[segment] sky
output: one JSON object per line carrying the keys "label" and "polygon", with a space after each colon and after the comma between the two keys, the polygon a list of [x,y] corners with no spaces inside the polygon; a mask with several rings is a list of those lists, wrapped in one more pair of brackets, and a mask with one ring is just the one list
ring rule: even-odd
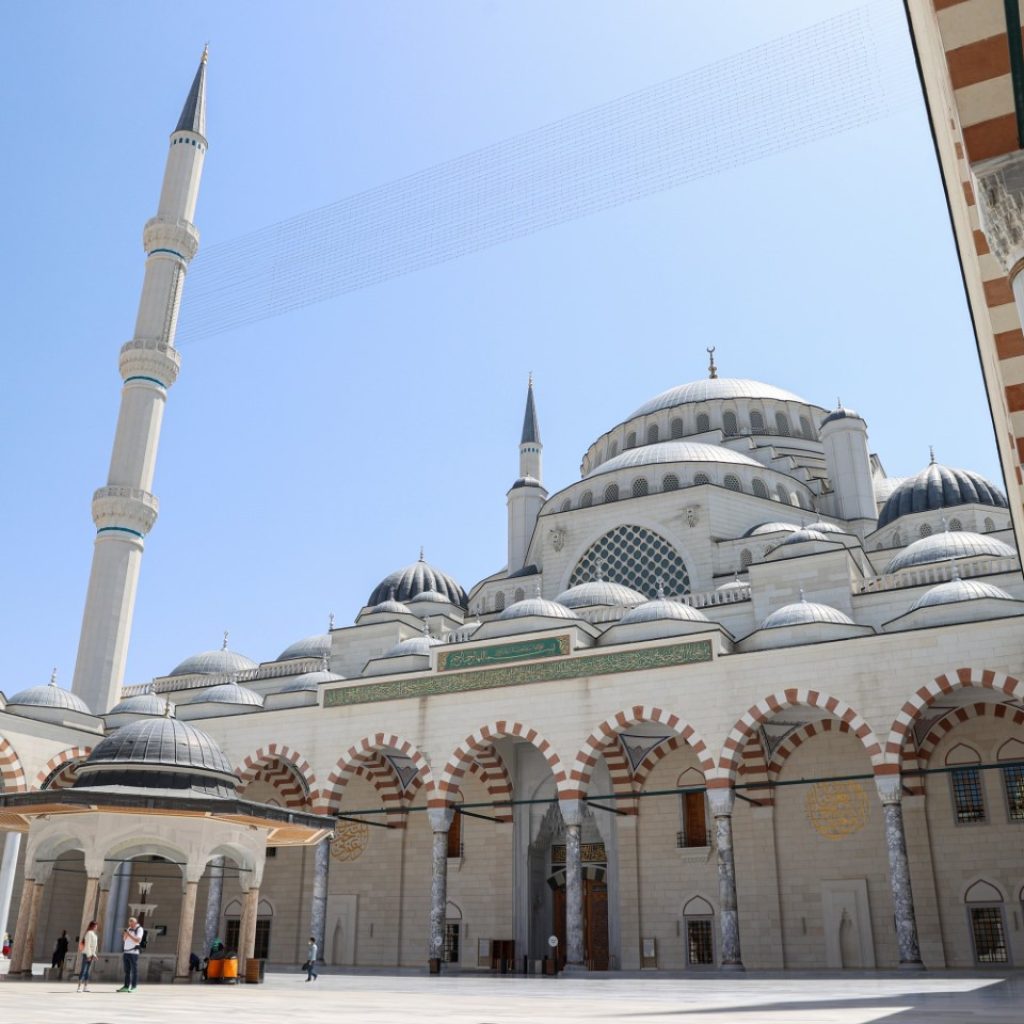
{"label": "sky", "polygon": [[[548,491],[571,484],[587,445],[655,393],[706,375],[706,346],[715,345],[720,374],[766,381],[830,408],[838,398],[861,413],[888,474],[903,477],[924,468],[932,444],[939,460],[1002,481],[924,103],[915,100],[880,120],[584,218],[294,312],[183,345],[181,375],[169,394],[154,484],[162,512],[146,543],[125,682],[143,682],[229,636],[231,649],[268,661],[297,638],[352,622],[377,582],[420,552],[467,587],[504,565],[506,547],[505,493],[516,476],[527,373],[534,372]],[[0,412],[7,496],[0,512],[7,548],[1,639],[18,656],[0,687],[6,693],[72,675],[92,551],[91,494],[105,482],[120,394],[117,354],[132,332],[143,272],[142,225],[155,213],[167,146],[205,42],[210,42],[206,165],[196,218],[204,247],[216,245],[733,55],[859,5],[838,0],[720,0],[713,4],[592,0],[264,3],[12,2],[0,5],[8,241],[3,253],[0,322],[6,343]],[[897,30],[896,51],[912,67],[910,42]]]}

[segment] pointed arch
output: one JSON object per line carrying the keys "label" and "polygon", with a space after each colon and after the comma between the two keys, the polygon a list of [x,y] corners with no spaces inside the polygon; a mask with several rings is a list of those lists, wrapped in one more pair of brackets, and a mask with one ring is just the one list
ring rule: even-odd
{"label": "pointed arch", "polygon": [[[361,738],[341,757],[327,779],[327,784],[318,804],[319,813],[330,814],[339,811],[345,785],[354,774],[362,774],[371,780],[382,796],[393,783],[384,781],[389,773],[399,793],[405,793],[405,800],[417,787],[412,786],[412,780],[403,787],[397,773],[385,756],[389,751],[410,759],[416,769],[416,778],[427,786],[428,794],[434,791],[434,782],[430,767],[424,756],[411,742],[397,735],[381,732]],[[406,816],[401,815],[402,822]]]}
{"label": "pointed arch", "polygon": [[831,718],[824,718],[798,727],[781,742],[775,750],[767,767],[768,780],[773,783],[777,780],[788,758],[808,740],[827,733],[848,734],[852,732],[850,724],[844,720]]}
{"label": "pointed arch", "polygon": [[58,789],[67,788],[73,780],[74,769],[90,755],[92,747],[72,746],[50,758],[44,767],[37,774],[35,781],[35,788],[40,790],[45,789]]}
{"label": "pointed arch", "polygon": [[0,737],[0,792],[21,792],[27,789],[26,779],[22,763],[15,749],[6,738]]}
{"label": "pointed arch", "polygon": [[[492,745],[489,750],[479,753],[469,766],[468,770],[479,777],[492,800],[498,803],[512,800],[513,788],[511,777],[502,758]],[[510,823],[513,819],[511,806],[507,807],[495,807],[493,816],[498,823]]]}
{"label": "pointed arch", "polygon": [[317,802],[317,784],[315,775],[308,762],[301,754],[284,744],[271,743],[246,757],[236,769],[241,789],[257,781],[264,781],[273,786],[285,806],[293,808],[307,807]]}
{"label": "pointed arch", "polygon": [[1024,725],[1024,710],[1003,703],[977,702],[973,704],[954,708],[939,720],[933,723],[920,745],[920,757],[925,764],[931,756],[939,742],[951,731],[958,726],[972,719],[982,717],[992,717],[1004,720],[1016,726]]}

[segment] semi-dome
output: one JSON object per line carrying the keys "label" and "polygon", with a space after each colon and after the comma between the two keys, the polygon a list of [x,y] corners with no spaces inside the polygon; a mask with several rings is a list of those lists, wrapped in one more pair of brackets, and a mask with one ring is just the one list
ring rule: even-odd
{"label": "semi-dome", "polygon": [[980,475],[971,471],[947,467],[933,462],[918,474],[907,478],[895,488],[886,500],[878,519],[878,527],[882,528],[902,516],[918,512],[939,510],[965,504],[978,504],[1000,508],[1008,508],[1006,496],[993,484]]}
{"label": "semi-dome", "polygon": [[145,693],[124,699],[114,706],[108,714],[112,715],[119,714],[130,714],[154,716],[163,716],[166,712],[168,703],[164,698],[152,693]]}
{"label": "semi-dome", "polygon": [[423,592],[434,591],[438,593],[452,604],[464,608],[468,608],[468,598],[466,592],[454,578],[426,562],[422,556],[417,562],[389,574],[373,590],[367,602],[367,606],[376,606],[387,600],[407,602]]}
{"label": "semi-dome", "polygon": [[440,639],[430,636],[420,635],[401,641],[389,649],[383,656],[385,658],[400,657],[408,655],[429,655],[430,649],[443,643]]}
{"label": "semi-dome", "polygon": [[630,449],[605,461],[585,475],[585,479],[619,470],[657,464],[674,463],[714,463],[747,466],[763,470],[763,466],[755,460],[741,453],[719,445],[675,440],[660,442]]}
{"label": "semi-dome", "polygon": [[1004,600],[1013,600],[1012,596],[1000,588],[980,581],[955,578],[929,589],[914,602],[910,610],[914,611],[923,608],[989,598]]}
{"label": "semi-dome", "polygon": [[498,620],[508,620],[532,616],[555,618],[574,619],[578,617],[566,607],[560,603],[539,597],[531,597],[514,603],[503,610],[498,616]]}
{"label": "semi-dome", "polygon": [[254,691],[236,683],[231,682],[218,685],[205,690],[195,697],[190,703],[220,703],[224,704],[262,707],[264,703],[262,696]]}
{"label": "semi-dome", "polygon": [[316,634],[302,639],[292,644],[279,655],[277,661],[295,660],[307,658],[322,658],[325,654],[329,655],[331,651],[331,639],[330,634]]}
{"label": "semi-dome", "polygon": [[761,625],[761,629],[772,629],[812,623],[826,623],[838,625],[854,625],[851,619],[840,610],[824,604],[802,600],[784,606],[771,613]]}
{"label": "semi-dome", "polygon": [[790,532],[795,532],[802,528],[797,523],[783,522],[765,522],[751,528],[744,533],[742,537],[751,537],[785,531]]}
{"label": "semi-dome", "polygon": [[619,621],[619,625],[629,625],[637,623],[646,623],[663,620],[672,620],[702,622],[711,622],[700,610],[683,603],[662,598],[656,598],[644,602],[626,613]]}
{"label": "semi-dome", "polygon": [[637,409],[629,418],[630,419],[687,404],[715,400],[760,399],[797,402],[807,404],[803,399],[793,393],[774,386],[757,381],[746,379],[714,377],[700,380],[671,388],[652,398]]}
{"label": "semi-dome", "polygon": [[185,659],[168,674],[172,677],[194,675],[226,675],[258,668],[257,663],[244,655],[230,650],[225,646],[218,650],[202,652]]}
{"label": "semi-dome", "polygon": [[888,564],[885,572],[893,573],[903,569],[964,558],[1006,558],[1015,556],[1015,550],[996,538],[967,531],[953,531],[934,534],[915,541],[897,554]]}
{"label": "semi-dome", "polygon": [[87,704],[78,695],[59,687],[53,679],[50,684],[28,688],[14,694],[7,702],[8,707],[17,705],[28,707],[51,708],[78,712],[88,715],[93,714]]}
{"label": "semi-dome", "polygon": [[327,670],[323,669],[311,672],[304,673],[291,680],[277,692],[286,693],[308,691],[316,691],[321,684],[332,682],[343,681],[345,677]]}
{"label": "semi-dome", "polygon": [[209,795],[234,796],[238,781],[226,756],[210,736],[191,725],[171,717],[139,721],[123,726],[97,744],[79,769],[73,784],[75,788],[114,786],[167,789],[197,789]]}
{"label": "semi-dome", "polygon": [[578,584],[564,591],[555,598],[555,603],[569,609],[575,609],[593,606],[632,607],[647,601],[647,596],[617,582],[596,580]]}

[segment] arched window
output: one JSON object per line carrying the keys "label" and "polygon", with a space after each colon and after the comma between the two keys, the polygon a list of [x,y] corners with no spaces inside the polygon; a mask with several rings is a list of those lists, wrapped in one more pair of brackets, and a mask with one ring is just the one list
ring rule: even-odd
{"label": "arched window", "polygon": [[924,538],[932,535],[932,527],[928,524],[922,524],[919,530],[919,537]]}
{"label": "arched window", "polygon": [[735,475],[729,474],[724,477],[724,486],[728,489],[735,491],[741,491],[742,487],[739,479]]}
{"label": "arched window", "polygon": [[609,484],[604,491],[604,503],[616,502],[619,498],[619,489],[617,484]]}
{"label": "arched window", "polygon": [[[452,817],[448,832],[447,847],[447,858],[461,858],[463,854],[462,833],[462,815],[456,810]],[[455,806],[463,801],[460,798]]]}
{"label": "arched window", "polygon": [[751,551],[747,549],[742,549],[740,557],[740,563],[742,568],[745,569],[751,565],[753,561],[753,557]]}
{"label": "arched window", "polygon": [[790,424],[787,415],[780,411],[775,414],[775,421],[777,433],[783,436],[791,436],[791,431]]}
{"label": "arched window", "polygon": [[710,835],[707,825],[706,801],[704,789],[705,781],[703,774],[696,769],[688,768],[677,779],[676,788],[680,790],[690,789],[692,791],[680,793],[681,828],[677,837],[677,848],[705,848],[710,846]]}
{"label": "arched window", "polygon": [[704,897],[696,896],[687,901],[683,909],[685,954],[687,965],[695,967],[706,966],[713,966],[715,962],[714,951],[713,907]]}
{"label": "arched window", "polygon": [[902,542],[901,532],[899,530],[895,530],[892,535],[891,540],[892,546],[900,546]]}
{"label": "arched window", "polygon": [[764,433],[765,425],[763,414],[759,411],[753,410],[750,414],[750,419],[751,431],[754,433]]}
{"label": "arched window", "polygon": [[[1001,769],[1001,773],[1007,810],[1007,816],[1010,821],[1024,821],[1024,765],[1018,764],[1009,765]],[[997,750],[996,759],[1000,761],[1024,761],[1024,743],[1012,737]]]}
{"label": "arched window", "polygon": [[514,601],[517,602],[523,601],[525,598],[525,591],[521,588],[516,588],[514,595]]}
{"label": "arched window", "polygon": [[981,762],[980,755],[972,748],[963,744],[957,744],[946,754],[945,765],[964,765],[956,768],[950,773],[950,779],[956,824],[983,824],[987,818],[980,771],[975,765]]}
{"label": "arched window", "polygon": [[814,439],[814,434],[812,426],[809,420],[806,416],[800,416],[800,427],[802,435],[806,438],[810,439]]}
{"label": "arched window", "polygon": [[667,474],[662,481],[662,491],[674,491],[679,489],[679,478],[674,474]]}
{"label": "arched window", "polygon": [[618,454],[618,440],[614,440],[609,443],[608,455],[610,459]]}
{"label": "arched window", "polygon": [[635,431],[630,431],[627,435],[624,448],[629,449],[635,448],[637,444],[637,436]]}
{"label": "arched window", "polygon": [[603,449],[599,449],[596,455],[595,454],[594,465],[595,467],[601,465],[605,460],[605,455]]}
{"label": "arched window", "polygon": [[647,429],[647,444],[653,444],[659,442],[659,428],[657,424],[652,424]]}
{"label": "arched window", "polygon": [[633,497],[639,497],[648,495],[648,481],[644,478],[638,478],[632,482],[631,490]]}
{"label": "arched window", "polygon": [[504,592],[498,592],[495,596],[494,602],[496,611],[502,611],[505,607],[505,596]]}
{"label": "arched window", "polygon": [[991,532],[995,530],[995,526],[994,521],[989,517],[984,518],[984,528],[985,532]]}
{"label": "arched window", "polygon": [[949,519],[948,526],[949,531],[953,532],[962,531],[963,529],[962,523],[958,518]]}
{"label": "arched window", "polygon": [[704,473],[697,473],[694,477],[694,486],[700,486],[710,484],[710,479],[708,475]]}
{"label": "arched window", "polygon": [[571,499],[565,499],[560,508],[560,512],[566,512],[571,510],[572,504]]}
{"label": "arched window", "polygon": [[606,581],[619,583],[652,597],[657,595],[660,580],[668,597],[689,593],[689,578],[686,566],[680,554],[666,538],[645,527],[627,524],[614,528],[589,547],[573,570],[569,582],[569,587],[601,577]]}
{"label": "arched window", "polygon": [[671,439],[683,438],[683,420],[678,417],[671,419],[670,427]]}
{"label": "arched window", "polygon": [[581,495],[580,502],[580,508],[586,508],[591,506],[593,502],[593,496],[591,491],[587,490]]}
{"label": "arched window", "polygon": [[703,433],[710,430],[710,419],[707,413],[699,413],[696,418],[696,429],[698,433]]}
{"label": "arched window", "polygon": [[779,484],[776,488],[776,492],[777,500],[784,503],[788,502],[788,493],[783,485]]}
{"label": "arched window", "polygon": [[723,415],[723,429],[725,434],[731,436],[738,434],[738,427],[736,414],[732,411],[726,411]]}
{"label": "arched window", "polygon": [[964,897],[968,910],[975,963],[980,964],[1008,963],[1009,959],[1005,933],[1004,909],[1002,893],[996,886],[984,880],[978,880],[969,887]]}
{"label": "arched window", "polygon": [[755,496],[766,499],[769,498],[769,492],[767,486],[764,481],[758,478],[754,478],[752,485],[752,489]]}

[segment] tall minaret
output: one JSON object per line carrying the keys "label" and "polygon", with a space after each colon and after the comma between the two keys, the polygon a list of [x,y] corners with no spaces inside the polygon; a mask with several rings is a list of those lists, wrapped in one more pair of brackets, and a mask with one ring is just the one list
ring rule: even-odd
{"label": "tall minaret", "polygon": [[198,249],[199,233],[192,223],[207,145],[205,127],[207,53],[205,49],[177,125],[171,138],[157,215],[146,223],[142,239],[147,256],[143,285],[133,339],[121,347],[119,367],[124,383],[107,484],[94,493],[91,509],[97,532],[72,689],[95,713],[104,714],[118,700],[123,681],[144,539],[157,518],[158,501],[151,492],[162,417],[169,387],[176,381],[181,358],[173,346],[186,267]]}
{"label": "tall minaret", "polygon": [[508,524],[508,573],[516,572],[525,566],[529,546],[540,510],[548,495],[542,484],[542,447],[534,399],[532,374],[529,379],[528,390],[521,441],[519,447],[519,477],[507,494]]}

